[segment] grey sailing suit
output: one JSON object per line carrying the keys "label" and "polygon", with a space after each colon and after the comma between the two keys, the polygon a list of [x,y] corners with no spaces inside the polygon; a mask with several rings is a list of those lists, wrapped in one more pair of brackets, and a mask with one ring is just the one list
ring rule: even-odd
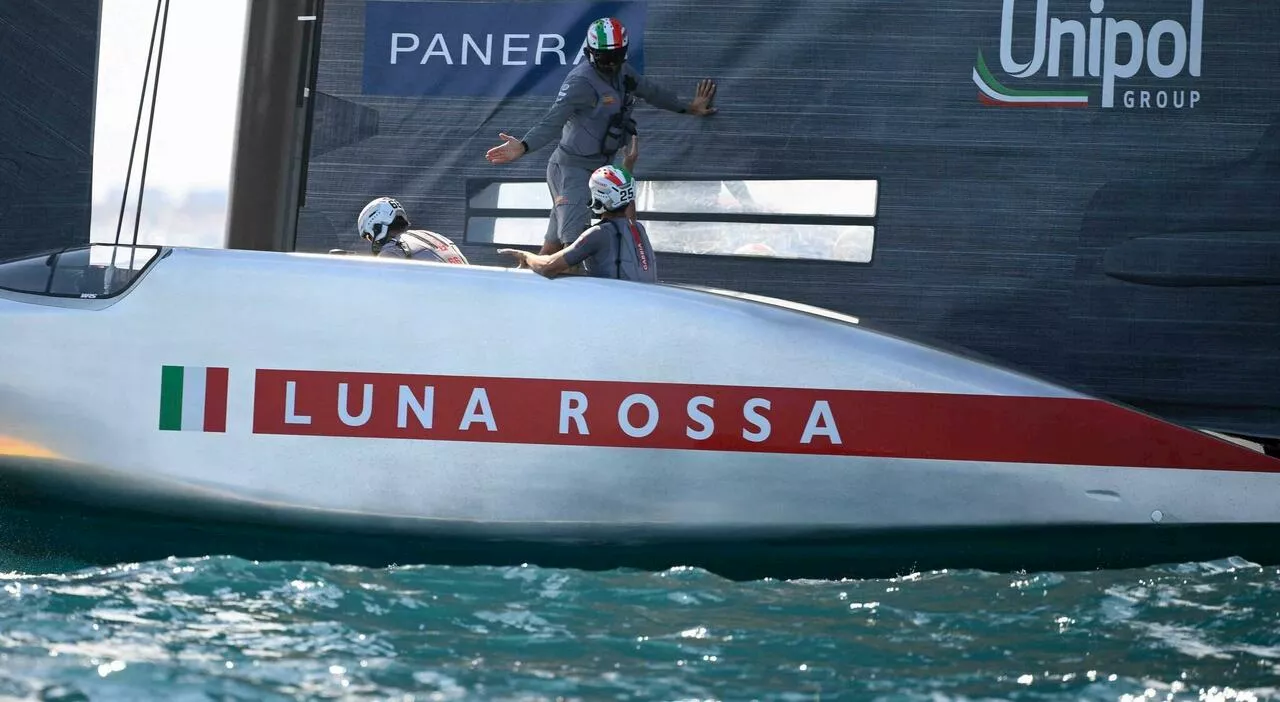
{"label": "grey sailing suit", "polygon": [[566,247],[590,226],[591,217],[588,181],[593,170],[612,162],[617,153],[628,146],[636,128],[631,114],[635,98],[639,98],[658,108],[680,113],[685,113],[685,104],[674,94],[641,75],[626,62],[617,76],[611,80],[603,76],[584,60],[570,71],[553,105],[539,123],[522,138],[531,153],[547,145],[559,134],[559,141],[547,165],[547,182],[553,203],[545,241],[559,241]]}
{"label": "grey sailing suit", "polygon": [[658,281],[655,253],[643,224],[622,218],[610,218],[592,226],[565,249],[564,261],[571,266],[582,264],[587,276],[653,283]]}

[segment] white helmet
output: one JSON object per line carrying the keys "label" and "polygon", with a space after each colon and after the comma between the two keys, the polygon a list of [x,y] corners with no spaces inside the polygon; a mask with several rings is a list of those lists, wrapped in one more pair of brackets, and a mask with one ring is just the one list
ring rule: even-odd
{"label": "white helmet", "polygon": [[380,197],[368,203],[362,210],[357,219],[357,226],[360,237],[378,246],[382,244],[388,235],[391,228],[395,226],[407,228],[409,224],[409,220],[404,209],[397,200],[389,197]]}
{"label": "white helmet", "polygon": [[611,165],[607,165],[594,170],[589,181],[589,188],[592,199],[590,205],[592,212],[599,214],[620,210],[634,201],[636,196],[634,179],[626,169]]}

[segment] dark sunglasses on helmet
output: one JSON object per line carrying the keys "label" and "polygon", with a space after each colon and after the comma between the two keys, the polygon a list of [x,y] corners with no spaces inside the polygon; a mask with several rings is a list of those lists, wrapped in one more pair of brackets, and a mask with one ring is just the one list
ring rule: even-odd
{"label": "dark sunglasses on helmet", "polygon": [[602,67],[616,67],[621,65],[625,62],[627,54],[627,47],[615,48],[617,49],[599,50],[588,49],[589,55],[592,59],[593,64]]}

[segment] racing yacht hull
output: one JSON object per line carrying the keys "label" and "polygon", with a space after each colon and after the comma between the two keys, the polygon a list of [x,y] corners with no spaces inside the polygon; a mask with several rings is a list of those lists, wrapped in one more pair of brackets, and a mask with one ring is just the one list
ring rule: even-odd
{"label": "racing yacht hull", "polygon": [[731,577],[860,577],[921,568],[1070,569],[1240,556],[1263,562],[1280,557],[1280,461],[1241,445],[947,350],[888,335],[836,313],[721,291],[581,278],[546,280],[527,271],[342,256],[169,248],[147,252],[138,276],[77,268],[75,251],[46,261],[48,284],[6,284],[6,271],[36,260],[0,265],[0,526],[7,548],[17,555],[103,563],[224,553],[259,559],[311,559],[366,565],[397,563],[535,564],[582,568],[702,566]]}

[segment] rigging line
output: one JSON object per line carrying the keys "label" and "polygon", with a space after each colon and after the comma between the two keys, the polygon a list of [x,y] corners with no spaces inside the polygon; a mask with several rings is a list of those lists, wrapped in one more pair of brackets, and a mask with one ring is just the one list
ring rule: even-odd
{"label": "rigging line", "polygon": [[167,32],[167,21],[170,4],[169,0],[162,0],[164,4],[164,15],[160,25],[160,36],[159,45],[156,56],[156,69],[153,80],[151,104],[146,141],[140,173],[139,190],[132,243],[130,265],[130,276],[132,274],[139,230],[146,179],[156,106],[158,102],[158,91],[165,40]]}
{"label": "rigging line", "polygon": [[157,0],[150,45],[140,95],[137,115],[122,198],[113,251],[111,268],[114,270],[116,266],[116,256],[120,242],[124,214],[127,203],[129,189],[137,143],[147,90],[147,82],[150,76],[152,57],[155,47],[155,37],[160,21],[162,0]]}

